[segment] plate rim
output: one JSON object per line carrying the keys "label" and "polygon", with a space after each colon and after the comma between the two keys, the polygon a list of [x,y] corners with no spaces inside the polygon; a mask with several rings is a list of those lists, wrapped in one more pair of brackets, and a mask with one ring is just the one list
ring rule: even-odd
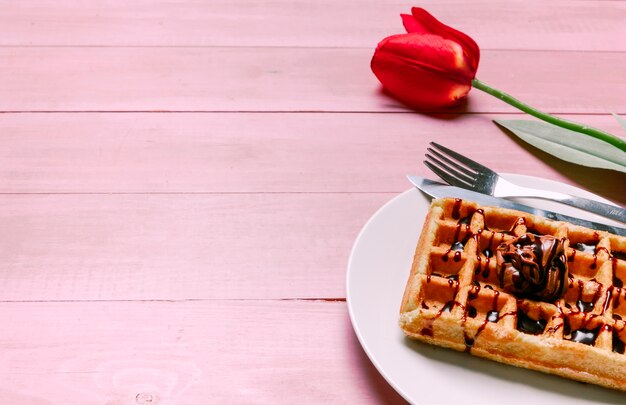
{"label": "plate rim", "polygon": [[365,229],[373,222],[377,215],[406,194],[413,192],[415,188],[414,187],[400,193],[379,207],[368,219],[362,227],[354,241],[351,249],[347,265],[346,278],[345,282],[346,288],[346,299],[350,321],[351,321],[352,328],[356,335],[359,343],[369,359],[375,367],[378,373],[383,376],[386,382],[392,386],[394,390],[408,402],[410,403],[414,401],[400,386],[383,371],[382,367],[371,351],[369,347],[365,342],[361,331],[356,322],[351,302],[351,291],[349,282],[351,273],[352,263],[354,259],[354,254],[359,241],[363,237]]}
{"label": "plate rim", "polygon": [[[416,398],[411,396],[394,380],[387,374],[366,342],[361,330],[355,318],[351,295],[350,282],[355,254],[356,249],[364,235],[366,230],[379,214],[400,199],[413,192],[418,191],[414,186],[402,192],[401,192],[386,202],[375,211],[362,226],[352,245],[348,259],[345,279],[346,299],[350,321],[358,341],[368,358],[375,367],[377,371],[394,390],[404,399],[410,403],[418,403]],[[603,197],[572,185],[555,180],[542,178],[529,175],[509,173],[501,173],[502,176],[510,180],[518,179],[527,181],[540,179],[548,183],[557,184],[568,189],[574,194],[578,194],[587,198],[598,200],[616,206],[620,206]]]}

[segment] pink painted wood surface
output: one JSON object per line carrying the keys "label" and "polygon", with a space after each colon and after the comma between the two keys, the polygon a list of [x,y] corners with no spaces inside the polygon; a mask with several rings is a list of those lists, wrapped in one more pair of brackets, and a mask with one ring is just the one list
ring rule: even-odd
{"label": "pink painted wood surface", "polygon": [[121,2],[113,1],[87,2],[44,0],[17,2],[4,0],[1,4],[3,11],[0,15],[0,45],[19,46],[41,45],[52,46],[278,46],[305,47],[372,47],[385,36],[401,32],[400,13],[409,11],[413,4],[427,9],[443,21],[473,36],[483,49],[601,50],[626,51],[626,25],[624,21],[626,6],[623,2],[573,1],[455,1],[426,0],[417,2],[400,2],[396,0],[297,1],[285,0],[260,3],[254,0],[213,0],[209,3],[200,1],[144,1]]}
{"label": "pink painted wood surface", "polygon": [[[584,168],[561,161],[518,141],[493,123],[491,119],[524,118],[520,115],[492,115],[482,114],[426,116],[415,113],[391,114],[257,114],[253,113],[169,114],[65,114],[0,114],[0,132],[10,148],[0,149],[0,193],[161,193],[360,192],[397,193],[407,189],[406,173],[429,174],[421,162],[428,143],[433,140],[455,148],[499,171],[540,176],[573,184],[622,202],[626,199],[622,186],[626,175],[610,171]],[[574,119],[617,134],[623,130],[612,116],[575,115]],[[477,139],[487,140],[477,147]]]}
{"label": "pink painted wood surface", "polygon": [[197,302],[93,302],[71,303],[0,303],[0,318],[4,326],[0,332],[2,375],[0,382],[0,404],[83,404],[88,405],[226,403],[341,403],[394,404],[403,402],[377,373],[359,346],[350,326],[345,303],[336,302],[262,301],[201,301]]}
{"label": "pink painted wood surface", "polygon": [[[511,138],[490,122],[495,118],[520,118],[510,107],[474,90],[467,105],[438,116],[410,112],[382,94],[368,67],[372,51],[379,39],[402,30],[398,16],[412,5],[391,0],[289,1],[258,2],[253,0],[96,2],[37,0],[30,2],[0,1],[0,260],[1,266],[0,404],[42,404],[333,403],[402,403],[398,395],[386,384],[363,353],[349,324],[344,297],[345,266],[351,245],[364,222],[382,204],[407,187],[404,173],[427,174],[419,162],[430,139],[456,147],[497,170],[542,176],[582,186],[625,204],[624,175],[568,165]],[[625,57],[626,2],[574,0],[552,2],[429,0],[419,3],[441,19],[473,36],[483,48],[479,78],[541,108],[614,132],[622,131],[609,112],[626,113]]]}
{"label": "pink painted wood surface", "polygon": [[[369,68],[373,45],[371,49],[252,48],[196,48],[38,47],[0,47],[0,111],[319,111],[323,112],[364,111],[406,111],[405,107],[379,93],[379,84]],[[557,113],[626,113],[626,84],[621,79],[626,61],[626,52],[574,52],[506,51],[483,51],[478,76],[482,80],[506,91],[538,108]],[[475,89],[468,105],[457,108],[456,112],[515,112],[513,108]]]}
{"label": "pink painted wood surface", "polygon": [[324,298],[345,298],[345,271],[351,246],[362,226],[375,211],[395,194],[374,193],[262,194],[163,195],[145,194],[121,195],[3,195],[2,199],[0,244],[3,248],[0,281],[3,287],[2,300],[14,301],[69,300],[136,300]]}

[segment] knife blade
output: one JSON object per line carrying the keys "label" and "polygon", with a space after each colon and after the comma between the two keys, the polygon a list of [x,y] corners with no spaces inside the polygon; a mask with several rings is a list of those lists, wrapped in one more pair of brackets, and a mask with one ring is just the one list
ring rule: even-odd
{"label": "knife blade", "polygon": [[424,178],[412,175],[407,175],[408,180],[417,188],[432,197],[439,198],[450,197],[463,199],[487,206],[494,206],[526,212],[535,215],[544,217],[551,220],[569,222],[573,224],[593,229],[604,231],[622,236],[626,236],[626,229],[615,226],[604,224],[570,216],[563,214],[529,206],[515,202],[461,188],[440,183]]}

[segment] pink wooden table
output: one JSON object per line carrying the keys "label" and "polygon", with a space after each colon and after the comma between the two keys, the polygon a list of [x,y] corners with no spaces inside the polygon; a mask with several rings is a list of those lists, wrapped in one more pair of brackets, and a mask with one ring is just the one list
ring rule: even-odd
{"label": "pink wooden table", "polygon": [[[457,146],[469,155],[501,171],[542,176],[577,185],[625,204],[625,176],[563,163],[510,137],[491,122],[493,118],[521,117],[506,105],[474,90],[466,107],[427,116],[410,111],[380,94],[378,84],[368,68],[373,49],[382,37],[402,31],[398,14],[409,10],[411,3],[388,0],[281,0],[264,3],[252,0],[99,2],[37,0],[0,2],[0,294],[0,404],[36,404],[401,403],[401,399],[380,376],[362,351],[351,327],[345,303],[345,269],[350,248],[360,228],[378,207],[408,187],[404,173],[428,174],[419,162],[429,140]],[[609,112],[626,114],[626,1],[485,1],[474,3],[453,0],[419,2],[436,16],[473,36],[483,49],[479,78],[543,109],[620,134],[620,128]]]}

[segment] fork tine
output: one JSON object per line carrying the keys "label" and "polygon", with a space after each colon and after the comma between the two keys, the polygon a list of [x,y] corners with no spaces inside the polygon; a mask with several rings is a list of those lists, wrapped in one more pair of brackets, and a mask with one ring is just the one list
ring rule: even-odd
{"label": "fork tine", "polygon": [[473,188],[473,181],[469,180],[463,175],[453,170],[447,170],[451,168],[441,164],[441,162],[435,159],[431,155],[426,154],[426,158],[432,161],[425,160],[423,163],[432,171],[449,184],[459,186],[466,188]]}
{"label": "fork tine", "polygon": [[467,169],[466,167],[462,166],[445,155],[442,154],[435,149],[429,148],[426,150],[431,153],[438,158],[443,161],[447,163],[468,176],[472,178],[475,178],[476,174],[476,172]]}
{"label": "fork tine", "polygon": [[460,180],[450,175],[446,172],[431,163],[427,161],[423,161],[424,164],[433,172],[447,183],[449,184],[463,187],[468,188],[468,186],[464,186],[463,184],[459,184]]}
{"label": "fork tine", "polygon": [[431,164],[433,164],[450,175],[468,184],[473,186],[476,180],[474,175],[468,176],[442,161],[431,155],[426,152],[425,157],[430,160]]}
{"label": "fork tine", "polygon": [[476,171],[480,171],[488,173],[492,173],[494,172],[490,169],[454,151],[441,145],[434,142],[430,142],[430,145],[434,147],[444,153],[447,154],[465,165],[469,168]]}

